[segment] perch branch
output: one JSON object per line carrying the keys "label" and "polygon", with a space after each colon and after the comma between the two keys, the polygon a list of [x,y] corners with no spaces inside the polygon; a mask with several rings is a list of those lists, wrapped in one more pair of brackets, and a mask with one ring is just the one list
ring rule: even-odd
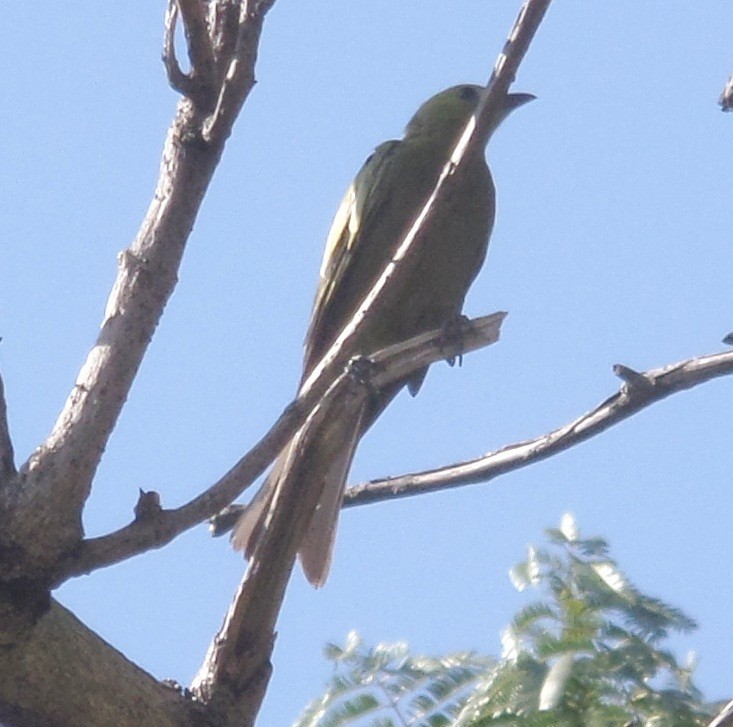
{"label": "perch branch", "polygon": [[628,376],[631,369],[617,365],[626,382],[619,391],[588,412],[569,423],[547,434],[534,439],[506,446],[479,458],[432,470],[369,482],[349,488],[345,494],[344,507],[373,503],[484,482],[555,455],[594,436],[651,405],[675,393],[694,387],[718,377],[733,374],[733,352],[725,352],[689,359],[667,366]]}
{"label": "perch branch", "polygon": [[[298,397],[289,404],[273,426],[258,443],[216,483],[191,501],[176,509],[161,510],[155,493],[142,493],[135,519],[128,525],[113,533],[83,541],[63,565],[57,577],[57,585],[67,578],[87,573],[123,560],[153,548],[161,547],[183,532],[218,513],[254,481],[266,468],[324,398],[339,399],[347,374],[342,374],[337,380],[338,386],[333,386],[324,394],[314,389]],[[463,354],[494,343],[498,338],[505,313],[497,313],[469,321],[459,340],[446,342],[442,330],[434,331],[384,349],[370,357],[375,369],[368,382],[372,387],[380,388],[436,361]]]}

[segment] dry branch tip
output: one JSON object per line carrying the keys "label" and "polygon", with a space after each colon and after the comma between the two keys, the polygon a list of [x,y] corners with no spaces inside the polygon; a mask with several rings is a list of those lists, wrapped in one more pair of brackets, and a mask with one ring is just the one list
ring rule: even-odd
{"label": "dry branch tip", "polygon": [[628,385],[629,387],[644,390],[648,390],[654,386],[654,382],[650,380],[647,376],[629,367],[622,364],[615,364],[612,368],[614,374]]}
{"label": "dry branch tip", "polygon": [[165,30],[162,57],[169,83],[174,90],[185,96],[191,96],[193,92],[193,85],[191,77],[183,72],[177,58],[175,47],[175,32],[177,24],[178,12],[177,0],[169,0],[166,10],[164,25]]}
{"label": "dry branch tip", "polygon": [[159,493],[155,491],[145,491],[139,488],[139,495],[138,500],[134,508],[135,521],[150,520],[157,518],[162,513],[161,500]]}

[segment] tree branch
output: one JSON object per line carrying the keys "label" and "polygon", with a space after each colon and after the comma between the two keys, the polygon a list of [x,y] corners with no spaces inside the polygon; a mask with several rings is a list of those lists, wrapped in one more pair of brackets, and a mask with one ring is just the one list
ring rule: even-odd
{"label": "tree branch", "polygon": [[[191,690],[210,705],[219,719],[223,713],[235,724],[245,720],[250,725],[258,710],[270,672],[269,656],[274,643],[274,628],[300,540],[298,534],[305,531],[320,496],[319,490],[300,487],[300,477],[287,478],[292,488],[279,493],[279,502],[250,562],[250,566],[220,633],[211,646]],[[444,330],[434,331],[384,349],[369,357],[372,369],[367,382],[357,386],[348,371],[339,376],[311,413],[303,427],[301,447],[309,447],[309,437],[318,436],[320,422],[334,418],[347,422],[360,418],[372,390],[382,388],[441,358],[451,358],[498,340],[500,327],[505,315],[502,311],[467,323],[454,341],[446,341]],[[359,429],[345,426],[343,431],[348,433]],[[332,442],[335,451],[341,446],[341,442]]]}
{"label": "tree branch", "polygon": [[[182,99],[167,137],[155,194],[135,241],[120,257],[118,275],[108,302],[99,337],[81,370],[51,434],[20,470],[18,488],[0,493],[0,509],[9,524],[0,531],[0,546],[19,553],[19,557],[0,562],[0,579],[24,578],[53,581],[55,566],[77,548],[82,536],[81,511],[103,452],[165,306],[177,282],[178,270],[186,243],[202,201],[222,153],[226,134],[206,142],[202,139],[206,116],[190,99]],[[247,40],[239,49],[238,63],[245,81],[237,85],[235,102],[222,111],[221,123],[230,129],[254,81],[254,65],[257,55],[256,46],[268,5],[247,13],[242,31]]]}
{"label": "tree branch", "polygon": [[191,68],[191,76],[197,80],[201,87],[208,89],[214,88],[217,74],[212,39],[207,20],[207,3],[203,0],[171,0],[178,4],[183,22]]}
{"label": "tree branch", "polygon": [[491,480],[564,451],[596,435],[647,407],[673,394],[699,385],[712,379],[733,373],[733,352],[725,352],[689,359],[661,368],[649,370],[641,374],[621,365],[614,367],[626,382],[619,391],[588,412],[569,423],[547,434],[534,439],[506,446],[479,458],[432,470],[369,482],[351,487],[346,492],[343,506],[347,507],[418,495]]}
{"label": "tree branch", "polygon": [[55,601],[50,607],[25,633],[23,639],[13,639],[11,648],[5,639],[7,622],[4,617],[0,632],[3,647],[0,674],[0,722],[9,725],[84,725],[88,727],[191,727],[214,724],[206,720],[203,707],[162,683],[132,663],[79,621],[73,614]]}
{"label": "tree branch", "polygon": [[723,707],[718,715],[709,723],[708,727],[731,727],[733,724],[733,701],[730,701]]}
{"label": "tree branch", "polygon": [[[228,137],[243,102],[255,82],[253,71],[255,64],[264,17],[274,4],[275,0],[261,0],[256,3],[248,1],[241,2],[236,30],[236,39],[233,44],[224,37],[222,48],[233,47],[231,58],[224,56],[219,60],[227,63],[227,69],[220,87],[213,113],[207,120],[203,130],[203,138],[210,143],[217,141],[220,143]],[[223,28],[228,29],[226,23]]]}
{"label": "tree branch", "polygon": [[5,396],[3,379],[0,374],[0,490],[17,474],[14,461],[14,453],[7,416],[7,408]]}
{"label": "tree branch", "polygon": [[177,0],[168,0],[164,22],[164,37],[162,58],[167,75],[168,81],[172,88],[184,96],[193,97],[193,84],[191,78],[182,71],[176,55],[175,44],[175,33],[178,14],[178,5]]}
{"label": "tree branch", "polygon": [[[168,0],[164,23],[165,31],[162,57],[170,85],[177,91],[192,101],[200,111],[210,113],[218,92],[217,71],[213,33],[209,33],[209,25],[207,19],[207,6],[200,0]],[[182,17],[191,69],[188,74],[182,71],[175,50],[175,31],[179,11]]]}
{"label": "tree branch", "polygon": [[[343,373],[326,393],[313,389],[290,402],[265,436],[218,481],[204,492],[181,507],[169,510],[160,509],[158,493],[141,493],[134,521],[119,530],[101,537],[84,540],[59,569],[54,585],[58,585],[70,577],[81,575],[126,559],[153,548],[161,547],[183,532],[220,512],[247,488],[267,467],[324,399],[341,397],[347,374]],[[498,340],[505,313],[496,313],[467,322],[462,333],[453,341],[446,341],[443,331],[437,330],[381,350],[369,358],[374,367],[366,387],[381,388],[441,359],[461,355],[491,344]]]}

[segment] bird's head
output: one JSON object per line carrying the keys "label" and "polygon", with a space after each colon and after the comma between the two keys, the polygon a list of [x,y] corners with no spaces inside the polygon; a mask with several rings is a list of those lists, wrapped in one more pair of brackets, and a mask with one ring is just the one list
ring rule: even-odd
{"label": "bird's head", "polygon": [[[409,137],[438,134],[443,138],[456,136],[466,124],[480,102],[484,88],[478,85],[462,84],[445,89],[424,102],[406,126],[405,135]],[[504,103],[493,113],[489,136],[513,110],[536,98],[532,94],[514,93],[504,96]]]}

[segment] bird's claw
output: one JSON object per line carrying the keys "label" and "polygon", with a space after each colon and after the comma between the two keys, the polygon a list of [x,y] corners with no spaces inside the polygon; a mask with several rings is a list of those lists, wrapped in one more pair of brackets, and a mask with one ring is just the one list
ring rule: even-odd
{"label": "bird's claw", "polygon": [[[441,350],[448,349],[463,348],[463,342],[465,334],[471,329],[471,323],[469,318],[462,314],[456,314],[447,320],[441,328],[441,335],[438,344]],[[458,355],[447,356],[446,361],[450,366],[454,366],[457,360],[459,366],[461,366],[463,361],[463,356],[460,352]]]}

